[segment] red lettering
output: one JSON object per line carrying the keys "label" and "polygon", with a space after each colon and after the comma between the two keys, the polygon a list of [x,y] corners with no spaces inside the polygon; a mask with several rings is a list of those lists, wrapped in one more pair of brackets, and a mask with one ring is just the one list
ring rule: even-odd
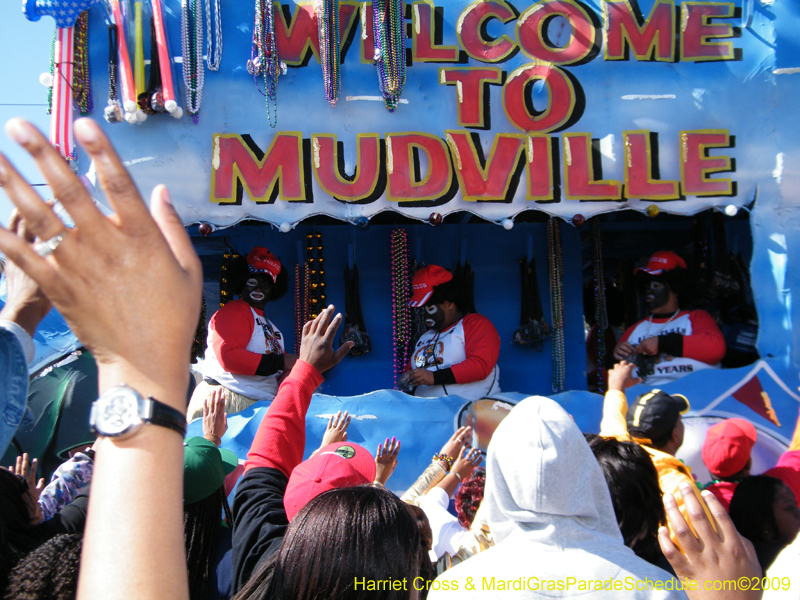
{"label": "red lettering", "polygon": [[[275,3],[274,7],[275,15],[275,36],[281,61],[291,66],[302,66],[309,58],[308,54],[310,50],[319,62],[319,39],[318,26],[314,4],[308,4],[298,3],[294,14],[287,24],[280,3]],[[343,47],[351,29],[356,21],[358,4],[352,1],[340,0],[339,8],[340,39]]]}
{"label": "red lettering", "polygon": [[236,203],[236,185],[241,185],[252,200],[258,203],[273,202],[276,184],[278,185],[280,199],[292,201],[306,201],[306,197],[302,161],[302,135],[298,132],[282,132],[275,135],[271,144],[263,158],[259,160],[253,151],[238,134],[214,134],[213,138],[214,150],[212,163],[211,202],[224,203]]}
{"label": "red lettering", "polygon": [[[534,65],[523,66],[511,73],[503,89],[504,109],[509,120],[514,126],[524,131],[548,132],[557,129],[566,123],[572,114],[576,101],[574,88],[570,79],[560,68],[549,65]],[[531,113],[528,107],[529,86],[538,80],[543,80],[548,89],[549,99],[548,106],[544,111]]]}
{"label": "red lettering", "polygon": [[[595,47],[596,37],[596,29],[589,15],[584,8],[572,0],[543,0],[529,7],[517,20],[517,38],[524,53],[532,58],[558,65],[567,65],[579,62],[588,56]],[[568,20],[572,31],[570,40],[565,47],[554,46],[546,38],[547,24],[555,16],[560,16]]]}
{"label": "red lettering", "polygon": [[671,180],[659,182],[653,178],[652,154],[649,131],[630,131],[623,133],[623,141],[625,156],[625,197],[630,198],[636,198],[648,200],[675,200],[679,198],[679,182]]}
{"label": "red lettering", "polygon": [[503,62],[512,56],[519,49],[514,40],[505,35],[495,39],[484,38],[486,22],[494,18],[505,24],[515,19],[517,14],[513,7],[505,2],[501,1],[479,1],[470,5],[462,12],[457,25],[457,33],[460,45],[470,57],[481,62],[494,63]]}
{"label": "red lettering", "polygon": [[446,136],[453,158],[463,200],[468,201],[486,200],[504,201],[512,195],[514,190],[510,190],[513,175],[518,165],[524,146],[525,135],[497,134],[484,167],[481,164],[473,135],[466,131],[447,131]]}
{"label": "red lettering", "polygon": [[728,3],[694,2],[686,1],[681,4],[682,15],[681,20],[682,24],[681,61],[709,61],[733,60],[735,56],[732,42],[711,42],[710,39],[730,38],[734,36],[731,23],[719,24],[711,24],[711,20],[715,18],[732,18],[734,13],[734,4]]}
{"label": "red lettering", "polygon": [[361,14],[361,63],[368,64],[374,64],[375,60],[374,53],[375,53],[374,40],[373,17],[373,8],[371,2],[366,2],[362,5]]}
{"label": "red lettering", "polygon": [[434,4],[428,0],[424,0],[412,3],[412,56],[415,61],[426,62],[458,62],[459,56],[459,48],[455,46],[438,45],[435,43],[436,35],[433,16]]}
{"label": "red lettering", "polygon": [[339,158],[336,135],[330,134],[313,134],[312,139],[312,162],[314,174],[318,183],[325,193],[340,200],[348,202],[355,202],[369,197],[375,192],[379,178],[380,170],[379,158],[380,154],[380,142],[378,134],[359,134],[357,138],[358,156],[353,178],[348,178],[339,172]]}
{"label": "red lettering", "polygon": [[[446,145],[440,138],[424,133],[410,133],[406,134],[388,134],[386,138],[388,183],[386,197],[388,201],[428,201],[438,199],[446,194],[452,183],[452,169]],[[418,164],[425,172],[424,176],[416,172]]]}
{"label": "red lettering", "polygon": [[730,147],[730,138],[728,130],[698,130],[680,132],[681,152],[681,181],[683,194],[687,196],[701,196],[732,195],[732,179],[710,179],[708,175],[718,172],[730,171],[731,165],[730,156],[709,157],[707,149]]}
{"label": "red lettering", "polygon": [[551,137],[543,135],[530,135],[527,141],[527,189],[526,200],[544,203],[554,201],[553,154]]}
{"label": "red lettering", "polygon": [[602,180],[598,181],[593,179],[594,166],[591,153],[591,135],[587,133],[566,133],[562,136],[564,164],[565,197],[570,200],[621,200],[621,182],[613,180]]}
{"label": "red lettering", "polygon": [[457,96],[457,113],[459,126],[466,127],[484,128],[488,107],[484,106],[484,95],[485,85],[490,84],[499,85],[502,81],[502,72],[500,68],[466,68],[458,69],[440,68],[440,84],[456,86]]}
{"label": "red lettering", "polygon": [[640,12],[632,7],[629,0],[604,0],[603,5],[605,45],[604,56],[606,60],[625,60],[625,52],[628,47],[632,48],[635,58],[640,61],[652,60],[672,62],[674,60],[675,48],[674,20],[675,12],[674,0],[656,0],[648,18],[643,24]]}

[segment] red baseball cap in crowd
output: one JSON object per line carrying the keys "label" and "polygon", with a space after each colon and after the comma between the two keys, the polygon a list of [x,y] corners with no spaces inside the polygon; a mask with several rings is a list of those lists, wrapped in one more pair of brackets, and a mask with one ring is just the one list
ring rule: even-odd
{"label": "red baseball cap in crowd", "polygon": [[375,461],[370,452],[358,444],[345,441],[331,444],[321,449],[313,456],[300,464],[293,470],[289,479],[284,497],[284,505],[289,522],[311,500],[320,494],[329,490],[373,483],[376,472]]}
{"label": "red baseball cap in crowd", "polygon": [[418,270],[414,275],[412,282],[412,287],[413,291],[409,306],[415,308],[424,306],[434,291],[434,287],[452,280],[453,276],[448,270],[436,265],[428,265]]}
{"label": "red baseball cap in crowd", "polygon": [[281,264],[278,258],[273,255],[268,249],[256,245],[247,256],[247,262],[250,272],[255,273],[268,273],[275,283],[277,276],[281,270]]}
{"label": "red baseball cap in crowd", "polygon": [[651,275],[659,275],[666,271],[670,271],[676,268],[687,268],[686,262],[676,253],[672,251],[660,251],[653,254],[650,258],[648,264],[644,267],[638,268],[634,270],[634,274],[641,272],[647,273]]}
{"label": "red baseball cap in crowd", "polygon": [[737,418],[730,418],[716,424],[708,429],[702,449],[702,460],[712,474],[718,477],[728,477],[741,471],[747,464],[753,447],[757,440],[757,432],[753,424],[745,419]]}

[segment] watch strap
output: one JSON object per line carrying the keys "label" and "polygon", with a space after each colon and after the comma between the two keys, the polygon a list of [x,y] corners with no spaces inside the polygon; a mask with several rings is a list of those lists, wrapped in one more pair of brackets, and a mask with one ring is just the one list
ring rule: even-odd
{"label": "watch strap", "polygon": [[149,423],[169,428],[181,434],[184,438],[186,434],[186,418],[184,414],[177,410],[149,396],[145,401],[147,414],[142,419]]}

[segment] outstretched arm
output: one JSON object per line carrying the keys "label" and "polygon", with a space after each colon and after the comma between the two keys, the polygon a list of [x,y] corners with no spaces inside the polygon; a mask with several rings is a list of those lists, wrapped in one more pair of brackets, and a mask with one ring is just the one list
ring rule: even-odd
{"label": "outstretched arm", "polygon": [[636,367],[631,363],[623,360],[610,370],[608,376],[608,390],[604,397],[603,412],[600,430],[600,435],[604,437],[611,437],[623,441],[631,441],[631,437],[627,429],[626,417],[628,408],[627,401],[624,391],[629,387],[641,382],[641,378],[634,378],[632,374]]}
{"label": "outstretched arm", "polygon": [[[6,125],[7,134],[32,155],[53,191],[76,225],[69,229],[4,157],[0,157],[0,183],[34,234],[41,240],[61,240],[52,252],[36,251],[28,239],[0,228],[0,249],[39,285],[98,363],[100,392],[124,382],[144,396],[151,396],[183,412],[191,346],[199,315],[203,269],[164,185],[155,187],[151,199],[152,217],[134,184],[99,126],[87,118],[74,122],[74,135],[96,167],[98,178],[115,213],[108,218],[99,211],[84,186],[60,155],[33,126],[16,118]],[[148,425],[134,436],[123,440],[99,439],[93,479],[92,507],[87,521],[78,592],[78,598],[188,598],[182,507],[183,438],[172,429]]]}
{"label": "outstretched arm", "polygon": [[251,446],[245,465],[245,472],[255,467],[269,467],[279,469],[288,477],[292,471],[302,460],[305,443],[305,417],[313,392],[322,381],[321,373],[338,363],[354,345],[349,341],[334,352],[333,339],[343,316],[339,313],[331,320],[335,308],[331,304],[313,320],[304,325],[299,359],[281,386],[258,430]]}

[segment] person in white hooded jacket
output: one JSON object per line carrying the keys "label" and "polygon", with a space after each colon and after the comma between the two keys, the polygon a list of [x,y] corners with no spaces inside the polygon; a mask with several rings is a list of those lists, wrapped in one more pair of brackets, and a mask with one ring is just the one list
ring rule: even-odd
{"label": "person in white hooded jacket", "polygon": [[666,572],[638,557],[623,543],[604,476],[586,441],[571,417],[555,402],[547,398],[534,396],[523,400],[498,427],[488,448],[486,486],[483,504],[496,545],[443,573],[431,585],[430,599],[453,597],[455,590],[459,599],[506,597],[533,599],[578,596],[584,600],[613,598],[648,599],[671,599],[686,598],[679,582]]}

